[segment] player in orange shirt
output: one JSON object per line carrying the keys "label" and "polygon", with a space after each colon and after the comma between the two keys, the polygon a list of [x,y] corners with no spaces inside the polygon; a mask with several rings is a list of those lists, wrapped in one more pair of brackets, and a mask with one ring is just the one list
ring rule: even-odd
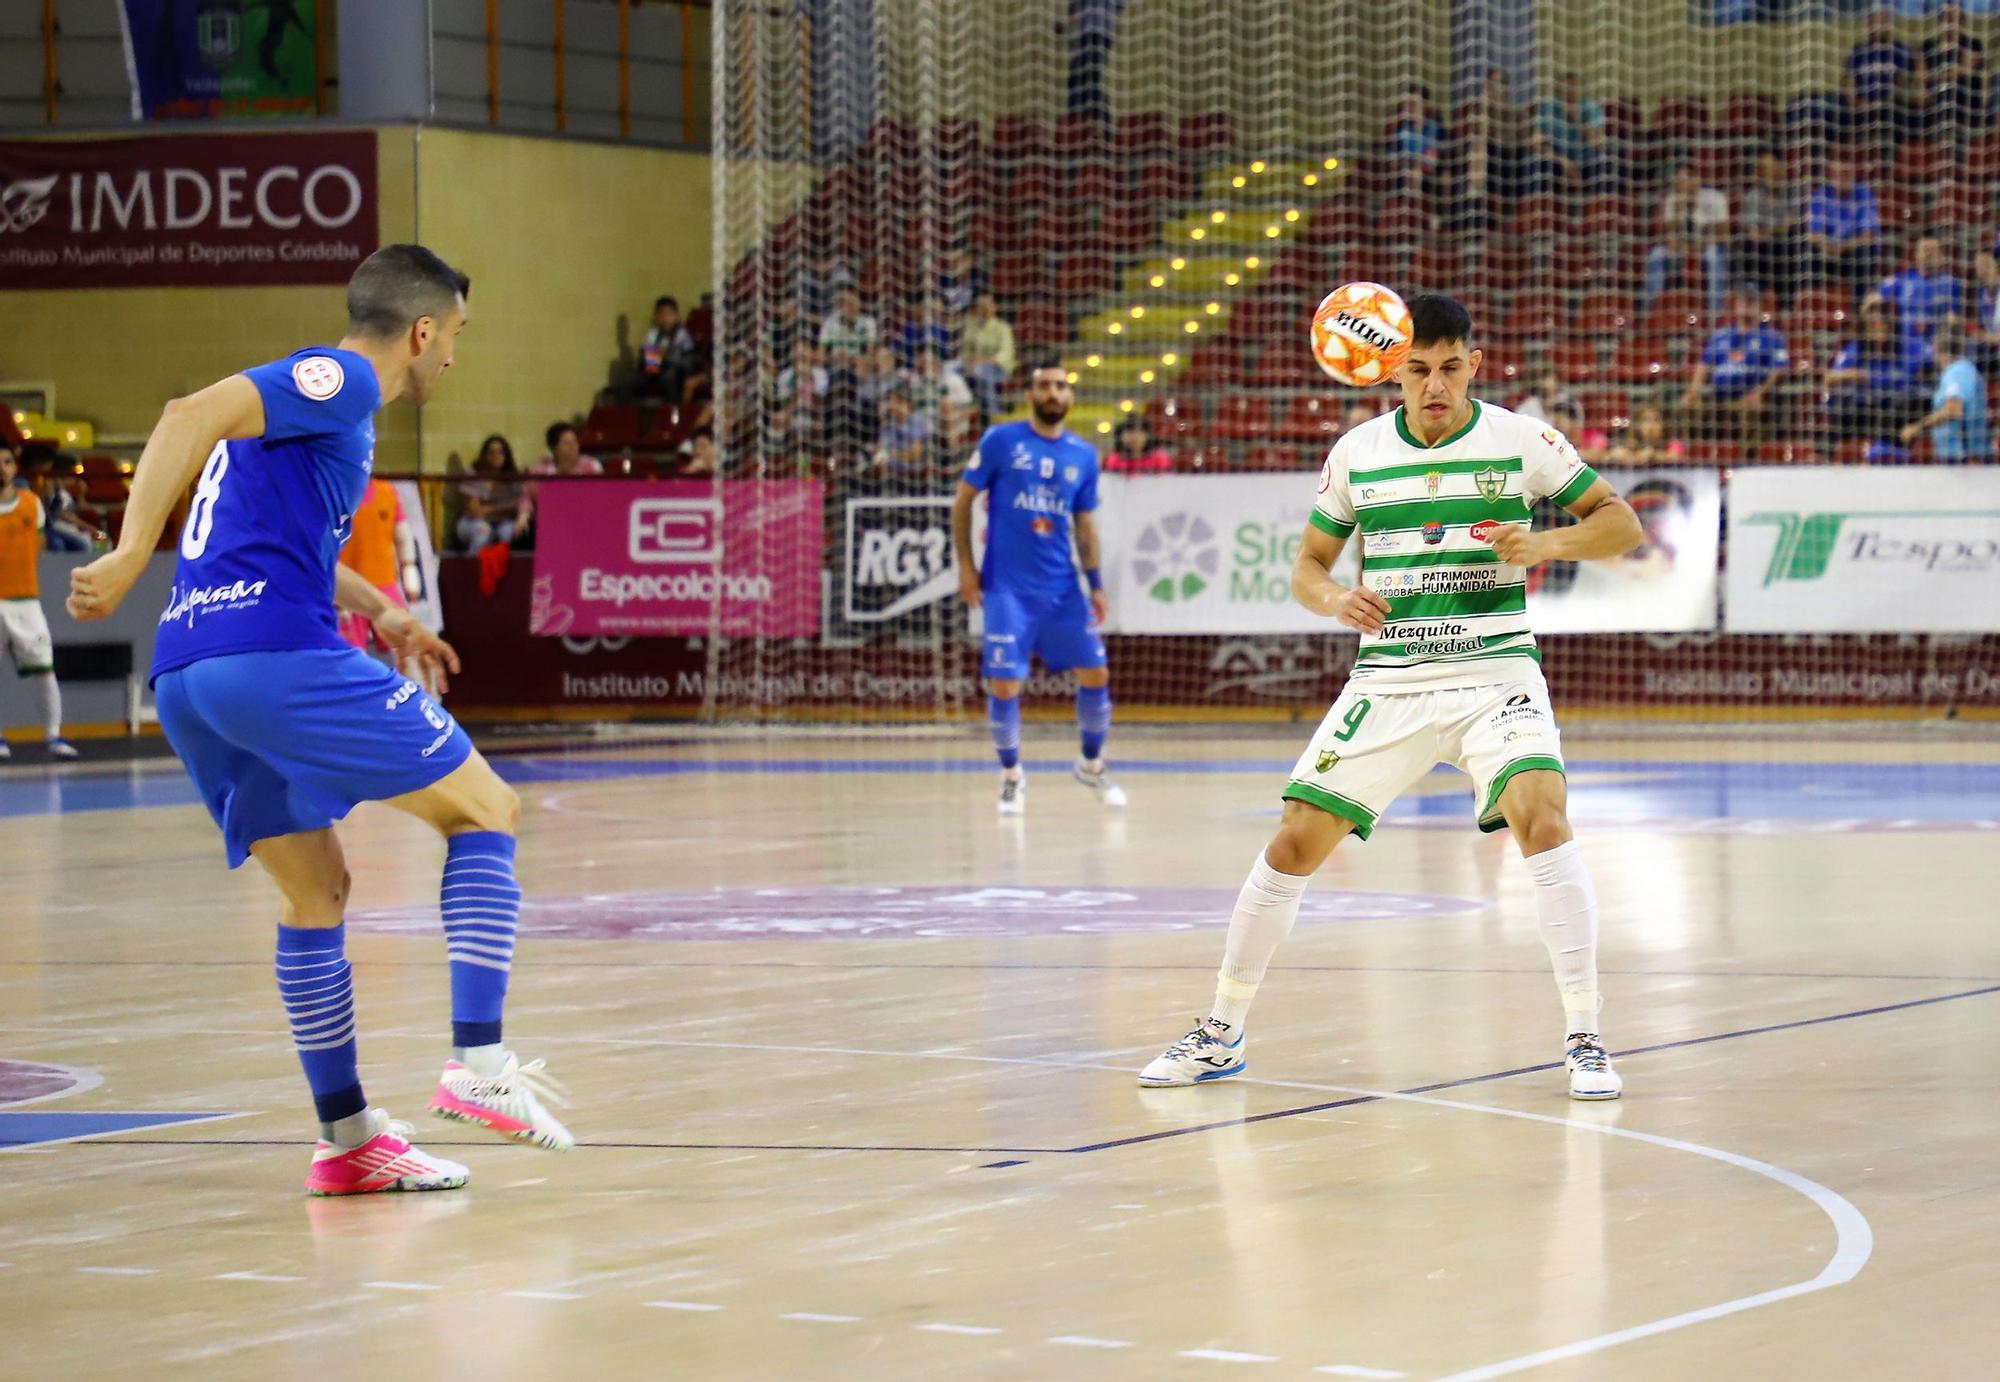
{"label": "player in orange shirt", "polygon": [[[397,492],[391,482],[374,477],[353,514],[349,538],[342,550],[340,562],[358,573],[399,608],[408,608],[407,599],[416,597],[421,590],[414,540]],[[345,612],[340,615],[340,631],[348,643],[365,651],[382,647],[368,618]]]}
{"label": "player in orange shirt", "polygon": [[[38,562],[44,546],[45,511],[34,492],[16,486],[19,458],[8,444],[0,441],[0,643],[6,646],[20,677],[31,682],[43,721],[50,757],[65,760],[78,758],[78,751],[61,736],[61,697],[53,669],[52,635],[39,601]],[[0,760],[11,755],[4,738],[0,738]]]}

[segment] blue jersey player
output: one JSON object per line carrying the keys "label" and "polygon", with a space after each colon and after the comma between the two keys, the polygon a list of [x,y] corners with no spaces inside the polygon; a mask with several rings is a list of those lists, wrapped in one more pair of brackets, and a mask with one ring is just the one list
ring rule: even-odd
{"label": "blue jersey player", "polygon": [[[169,403],[143,452],[116,549],[73,574],[68,609],[81,620],[113,612],[144,569],[177,498],[194,485],[171,596],[160,622],[152,671],[160,722],[222,832],[231,868],[254,856],[277,883],[286,903],[276,942],[276,977],[321,1128],[306,1188],[321,1195],[463,1186],[467,1168],[412,1147],[408,1128],[367,1103],[358,1075],[353,994],[342,921],[350,882],[333,824],[361,801],[381,801],[431,824],[447,841],[441,897],[450,973],[453,1043],[431,1110],[557,1151],[572,1145],[570,1135],[541,1103],[537,1061],[524,1066],[501,1044],[501,1020],[521,895],[513,869],[520,802],[426,689],[458,666],[454,650],[337,559],[372,472],[375,412],[389,401],[425,402],[452,361],[470,282],[422,246],[390,245],[361,263],[348,286],[348,329],[337,347],[311,347]],[[420,685],[343,642],[335,607],[369,617],[386,646],[425,676]]]}
{"label": "blue jersey player", "polygon": [[[1074,400],[1073,386],[1059,364],[1033,367],[1028,378],[1032,418],[991,427],[964,471],[952,510],[962,598],[971,606],[984,606],[983,666],[992,735],[1003,771],[997,809],[1006,816],[1024,813],[1025,777],[1020,764],[1020,696],[1036,654],[1050,671],[1074,674],[1081,753],[1073,772],[1107,807],[1125,807],[1127,795],[1107,777],[1102,751],[1111,720],[1108,657],[1096,627],[1109,611],[1099,572],[1099,540],[1095,525],[1100,464],[1094,447],[1062,425]],[[982,492],[988,497],[987,541],[984,565],[977,564],[971,541],[972,508]]]}

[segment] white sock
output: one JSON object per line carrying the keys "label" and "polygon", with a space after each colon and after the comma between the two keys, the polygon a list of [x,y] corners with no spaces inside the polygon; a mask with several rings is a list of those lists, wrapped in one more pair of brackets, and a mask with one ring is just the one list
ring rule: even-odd
{"label": "white sock", "polygon": [[321,1123],[320,1128],[321,1138],[341,1150],[352,1150],[363,1145],[375,1135],[370,1109],[365,1109],[360,1113],[329,1123]]}
{"label": "white sock", "polygon": [[1261,852],[1241,890],[1229,926],[1223,963],[1219,972],[1211,1022],[1226,1031],[1239,1032],[1272,956],[1293,927],[1309,877],[1282,873],[1272,868]]}
{"label": "white sock", "polygon": [[465,1048],[454,1048],[454,1058],[462,1065],[483,1077],[497,1076],[505,1065],[506,1051],[501,1042]]}
{"label": "white sock", "polygon": [[53,672],[39,673],[29,679],[33,684],[37,704],[47,739],[54,740],[61,738],[62,715],[60,691]]}
{"label": "white sock", "polygon": [[1600,999],[1596,961],[1598,914],[1594,888],[1573,840],[1525,859],[1536,885],[1535,896],[1541,935],[1550,957],[1565,1011],[1565,1034],[1598,1033]]}

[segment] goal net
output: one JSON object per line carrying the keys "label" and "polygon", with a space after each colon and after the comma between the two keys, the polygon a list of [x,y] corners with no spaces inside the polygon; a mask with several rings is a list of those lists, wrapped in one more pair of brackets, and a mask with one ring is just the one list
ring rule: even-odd
{"label": "goal net", "polygon": [[[746,635],[718,621],[703,651],[705,708],[721,717],[949,718],[979,705],[977,623],[958,602],[947,513],[959,471],[986,424],[1024,415],[1017,366],[1046,354],[1076,381],[1071,427],[1107,455],[1100,510],[1114,680],[1124,712],[1248,717],[1318,712],[1344,680],[1356,641],[1291,604],[1287,579],[1326,449],[1344,430],[1394,405],[1394,390],[1338,388],[1313,365],[1306,325],[1321,295],[1353,279],[1453,294],[1470,309],[1483,359],[1474,395],[1559,427],[1639,509],[1648,540],[1631,558],[1532,572],[1530,605],[1559,704],[1635,717],[1974,716],[2000,706],[2000,477],[1982,419],[2000,331],[1991,247],[2000,135],[1993,131],[1984,16],[1893,17],[1848,0],[1521,0],[1392,6],[1274,0],[1037,0],[1010,6],[960,0],[721,0],[715,22],[716,391],[723,494],[818,506],[819,541],[787,522],[731,528],[730,566],[818,589],[817,617]],[[1029,705],[1065,694],[1059,679],[1037,676]],[[1934,418],[1941,382],[1962,416]]]}

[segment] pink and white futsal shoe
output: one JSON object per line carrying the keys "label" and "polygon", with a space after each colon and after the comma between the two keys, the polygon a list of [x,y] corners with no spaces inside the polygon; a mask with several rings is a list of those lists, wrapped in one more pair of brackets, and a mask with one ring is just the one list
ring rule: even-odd
{"label": "pink and white futsal shoe", "polygon": [[444,1190],[465,1186],[470,1175],[466,1166],[424,1153],[406,1140],[413,1129],[409,1123],[391,1120],[382,1109],[370,1109],[372,1136],[358,1147],[348,1149],[320,1140],[304,1187],[311,1195],[330,1196],[384,1192]]}
{"label": "pink and white futsal shoe", "polygon": [[544,1073],[544,1062],[539,1059],[523,1064],[509,1051],[499,1073],[486,1077],[455,1060],[447,1062],[429,1109],[437,1117],[484,1127],[503,1136],[553,1151],[568,1151],[575,1145],[572,1134],[545,1106],[544,1101],[566,1106],[558,1085]]}

